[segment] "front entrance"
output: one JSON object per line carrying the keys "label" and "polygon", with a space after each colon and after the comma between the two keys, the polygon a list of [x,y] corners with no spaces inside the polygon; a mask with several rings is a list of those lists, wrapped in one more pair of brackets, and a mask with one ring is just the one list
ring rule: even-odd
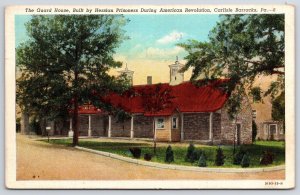
{"label": "front entrance", "polygon": [[269,138],[267,139],[272,140],[274,140],[274,138],[276,135],[277,125],[275,124],[270,124],[269,127]]}
{"label": "front entrance", "polygon": [[236,137],[237,145],[240,145],[241,143],[241,124],[237,123],[236,126]]}

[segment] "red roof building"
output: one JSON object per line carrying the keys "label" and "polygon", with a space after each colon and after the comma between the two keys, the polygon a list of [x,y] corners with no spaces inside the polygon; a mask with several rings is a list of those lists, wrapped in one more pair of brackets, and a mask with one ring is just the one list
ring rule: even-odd
{"label": "red roof building", "polygon": [[[236,142],[238,144],[248,144],[252,143],[252,112],[250,104],[246,96],[242,103],[243,107],[241,113],[237,116],[236,121],[230,121],[227,110],[225,105],[229,97],[222,88],[222,84],[226,83],[229,80],[223,79],[217,80],[206,84],[196,85],[191,82],[184,82],[184,75],[179,71],[182,66],[177,59],[174,65],[170,65],[170,83],[152,84],[152,79],[148,77],[149,84],[145,85],[136,85],[122,94],[111,93],[102,99],[119,110],[122,110],[129,114],[129,118],[123,117],[121,121],[118,116],[90,105],[84,105],[79,108],[80,120],[80,135],[97,136],[139,138],[154,138],[158,141],[181,141],[185,140],[192,141],[200,141],[204,143],[211,143],[215,144]],[[128,76],[132,81],[133,71],[129,71],[127,67],[126,72],[130,72]],[[70,135],[72,135],[72,121],[70,121]]]}
{"label": "red roof building", "polygon": [[[198,87],[190,82],[184,82],[178,85],[173,86],[166,83],[162,84],[144,85],[133,86],[130,90],[121,95],[115,94],[111,94],[105,98],[109,103],[118,108],[122,109],[127,112],[133,114],[143,114],[146,116],[168,116],[172,115],[175,111],[182,112],[187,112],[191,113],[195,112],[213,112],[218,110],[222,108],[228,97],[218,86],[219,84],[224,82],[226,80],[220,80],[213,83],[203,86]],[[151,100],[155,102],[157,99],[158,105],[155,104],[148,106],[147,105]],[[164,99],[164,94],[169,96]],[[150,109],[152,105],[153,109]]]}

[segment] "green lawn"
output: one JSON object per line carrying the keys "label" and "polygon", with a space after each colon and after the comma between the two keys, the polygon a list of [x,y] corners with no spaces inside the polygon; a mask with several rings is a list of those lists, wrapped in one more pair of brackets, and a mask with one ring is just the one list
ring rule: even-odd
{"label": "green lawn", "polygon": [[[142,151],[141,159],[143,159],[144,154],[147,153],[153,154],[153,146],[151,142],[138,143],[122,142],[113,142],[97,141],[79,140],[79,146],[97,150],[102,151],[118,154],[123,156],[132,157],[132,156],[129,150],[130,147],[140,147]],[[256,141],[255,144],[242,146],[246,150],[247,150],[250,156],[250,167],[264,167],[259,164],[262,152],[268,150],[272,151],[275,155],[275,159],[272,165],[267,165],[269,166],[280,165],[285,163],[285,143],[281,141]],[[175,161],[171,164],[175,164],[191,166],[197,166],[197,162],[193,163],[185,162],[185,158],[187,151],[187,146],[180,144],[171,144],[172,148],[174,152],[174,159]],[[219,146],[207,146],[195,144],[196,149],[204,151],[207,158],[207,167],[217,167],[214,163],[216,155],[216,150]],[[221,146],[226,157],[224,165],[221,167],[240,167],[240,165],[233,165],[233,146]],[[157,148],[157,152],[156,156],[152,157],[152,162],[164,163],[165,155],[167,144],[160,144]],[[71,146],[72,139],[52,139],[49,143]],[[238,146],[237,151],[240,150]]]}

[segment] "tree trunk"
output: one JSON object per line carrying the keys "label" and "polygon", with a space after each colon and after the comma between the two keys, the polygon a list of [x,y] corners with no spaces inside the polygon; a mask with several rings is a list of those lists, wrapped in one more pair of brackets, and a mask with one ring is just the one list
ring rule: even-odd
{"label": "tree trunk", "polygon": [[78,101],[77,94],[74,99],[74,106],[73,121],[73,129],[74,133],[73,138],[73,146],[77,146],[78,144],[79,132],[78,113]]}
{"label": "tree trunk", "polygon": [[73,129],[74,133],[73,138],[73,146],[77,146],[78,145],[79,133],[79,124],[78,117],[79,119],[78,114],[78,99],[77,86],[78,88],[77,84],[78,74],[79,73],[75,72],[75,89],[74,102],[73,119]]}
{"label": "tree trunk", "polygon": [[236,151],[236,143],[235,139],[236,141],[237,131],[237,125],[236,127],[237,123],[237,114],[235,117],[234,130],[235,128],[234,132],[233,147],[233,155],[235,155]]}

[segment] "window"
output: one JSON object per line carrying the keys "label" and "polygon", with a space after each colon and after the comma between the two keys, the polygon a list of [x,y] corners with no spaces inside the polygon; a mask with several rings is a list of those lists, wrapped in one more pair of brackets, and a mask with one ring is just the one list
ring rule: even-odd
{"label": "window", "polygon": [[272,135],[276,134],[277,126],[277,124],[270,124],[269,127],[270,131],[270,135]]}
{"label": "window", "polygon": [[172,129],[177,129],[178,127],[178,118],[177,117],[173,117],[172,120]]}
{"label": "window", "polygon": [[164,129],[165,127],[165,122],[164,118],[158,118],[156,121],[156,128],[159,129]]}
{"label": "window", "polygon": [[284,134],[284,131],[282,126],[279,131],[280,134]]}
{"label": "window", "polygon": [[257,110],[252,110],[252,115],[253,119],[256,119],[257,112],[255,111]]}

